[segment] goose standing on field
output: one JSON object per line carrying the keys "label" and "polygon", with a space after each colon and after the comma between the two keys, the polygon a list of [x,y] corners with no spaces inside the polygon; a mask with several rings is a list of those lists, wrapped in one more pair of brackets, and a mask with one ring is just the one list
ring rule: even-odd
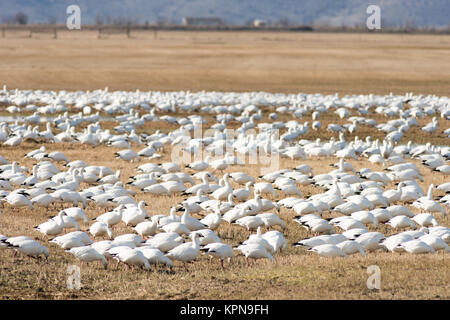
{"label": "goose standing on field", "polygon": [[222,269],[224,269],[223,260],[227,258],[230,260],[234,256],[234,252],[232,247],[227,244],[221,243],[211,243],[201,248],[201,251],[203,251],[210,256],[219,258],[219,262]]}
{"label": "goose standing on field", "polygon": [[364,257],[367,255],[361,245],[357,242],[353,240],[346,240],[335,245],[338,247],[347,255],[352,255],[358,253],[359,253]]}
{"label": "goose standing on field", "polygon": [[156,222],[152,221],[143,221],[145,222],[141,222],[134,227],[134,229],[141,237],[152,236],[156,233],[157,229],[157,225]]}
{"label": "goose standing on field", "polygon": [[48,248],[42,245],[37,241],[33,240],[24,240],[14,244],[9,244],[10,247],[19,252],[29,257],[39,257],[40,255],[44,255],[48,260],[49,253]]}
{"label": "goose standing on field", "polygon": [[255,184],[254,183],[254,187],[255,193],[262,194],[270,194],[274,197],[278,196],[277,195],[276,191],[275,191],[270,183],[264,182],[260,182]]}
{"label": "goose standing on field", "polygon": [[59,162],[65,162],[66,164],[70,162],[68,158],[61,152],[57,151],[53,152],[50,152],[52,153],[46,155],[45,157],[53,160]]}
{"label": "goose standing on field", "polygon": [[150,239],[146,241],[144,245],[149,245],[154,247],[158,249],[163,252],[167,252],[180,245],[184,242],[183,238],[178,234],[174,232],[168,232],[164,233],[161,233],[157,234]]}
{"label": "goose standing on field", "polygon": [[[181,217],[177,216],[176,213],[177,209],[176,207],[172,207],[170,210],[170,212],[169,216],[161,216],[158,218],[154,218],[158,220],[157,221],[158,227],[162,227],[167,224],[174,222],[181,222]],[[153,218],[155,217],[154,215]]]}
{"label": "goose standing on field", "polygon": [[60,212],[57,216],[33,228],[36,230],[47,236],[60,234],[63,230],[64,226],[64,222],[62,216],[66,214],[62,212]]}
{"label": "goose standing on field", "polygon": [[277,215],[273,213],[262,213],[257,215],[263,220],[263,221],[266,228],[270,228],[277,225],[281,227],[284,231],[286,228],[286,223]]}
{"label": "goose standing on field", "polygon": [[44,207],[48,208],[50,204],[52,204],[57,200],[52,196],[50,194],[44,193],[45,194],[41,194],[35,197],[30,200],[33,205],[36,206],[40,207]]}
{"label": "goose standing on field", "polygon": [[326,257],[342,257],[346,258],[347,254],[340,248],[336,245],[330,244],[322,244],[309,249],[307,250],[318,254],[319,256]]}
{"label": "goose standing on field", "polygon": [[192,242],[179,245],[168,252],[166,255],[169,259],[174,260],[182,261],[186,270],[186,262],[188,262],[196,259],[199,253],[200,249],[200,245],[199,236],[196,232],[191,235]]}
{"label": "goose standing on field", "polygon": [[431,234],[426,234],[417,239],[420,240],[424,242],[430,246],[436,251],[443,250],[443,252],[450,252],[450,248],[449,246],[443,239],[438,236]]}
{"label": "goose standing on field", "polygon": [[380,246],[380,242],[386,238],[385,235],[379,232],[368,232],[362,234],[358,237],[355,239],[363,248],[366,252],[369,251],[374,251],[383,247]]}
{"label": "goose standing on field", "polygon": [[183,207],[184,211],[184,213],[181,218],[181,223],[185,225],[192,231],[194,231],[202,229],[207,228],[207,226],[194,217],[190,216],[190,212],[188,208],[187,207]]}
{"label": "goose standing on field", "polygon": [[413,229],[416,229],[416,226],[414,222],[406,216],[402,215],[398,216],[396,216],[389,220],[386,224],[391,226],[392,228],[401,229],[409,227]]}
{"label": "goose standing on field", "polygon": [[438,226],[439,224],[432,214],[428,213],[422,213],[414,216],[412,219],[414,221],[423,227]]}
{"label": "goose standing on field", "polygon": [[79,221],[83,220],[85,223],[89,223],[89,220],[84,211],[82,208],[74,207],[70,207],[72,208],[67,208],[63,210],[60,211],[60,213],[62,212],[65,214],[74,218],[78,221]]}
{"label": "goose standing on field", "polygon": [[446,216],[446,211],[438,202],[433,200],[432,193],[432,188],[433,190],[434,186],[432,183],[429,187],[428,193],[427,197],[418,199],[417,201],[413,202],[412,206],[431,213],[435,212],[439,212],[443,214],[443,216]]}
{"label": "goose standing on field", "polygon": [[205,225],[210,229],[212,230],[216,230],[218,228],[222,221],[222,216],[219,208],[216,208],[215,212],[212,213],[200,220],[200,224],[201,223]]}
{"label": "goose standing on field", "polygon": [[162,253],[159,249],[151,247],[145,246],[136,249],[140,251],[141,251],[150,264],[154,264],[157,265],[163,264],[169,266],[171,269],[173,266],[173,262]]}
{"label": "goose standing on field", "polygon": [[109,239],[113,239],[113,234],[112,232],[106,223],[100,222],[96,222],[90,226],[89,231],[89,232],[95,237],[103,235],[108,235]]}
{"label": "goose standing on field", "polygon": [[125,250],[120,252],[115,255],[114,254],[114,258],[121,262],[123,262],[129,269],[129,265],[131,265],[132,271],[134,271],[134,266],[139,266],[143,268],[148,271],[150,270],[150,264],[148,260],[145,256],[140,250],[132,249],[130,250]]}
{"label": "goose standing on field", "polygon": [[206,161],[200,160],[199,160],[185,166],[187,168],[189,168],[195,171],[199,171],[198,172],[206,170],[209,166],[209,165]]}
{"label": "goose standing on field", "polygon": [[254,243],[250,243],[250,244],[241,245],[236,248],[236,249],[240,251],[244,254],[247,264],[247,266],[250,266],[249,259],[250,258],[254,259],[255,263],[257,259],[268,259],[273,262],[274,258],[262,245]]}
{"label": "goose standing on field", "polygon": [[288,243],[286,239],[282,233],[278,231],[274,230],[266,232],[261,236],[266,240],[267,240],[272,247],[273,248],[272,250],[274,253],[279,251],[280,250],[285,249],[288,247]]}
{"label": "goose standing on field", "polygon": [[80,231],[80,228],[78,223],[76,219],[70,216],[66,215],[62,215],[63,225],[63,229],[67,229],[74,228],[77,230],[75,231]]}
{"label": "goose standing on field", "polygon": [[236,224],[246,228],[248,231],[256,229],[259,227],[264,225],[264,221],[261,217],[255,216],[246,216],[236,220],[233,224]]}
{"label": "goose standing on field", "polygon": [[435,253],[435,250],[429,245],[425,242],[421,240],[417,239],[416,239],[398,244],[396,248],[399,252],[403,250],[408,252],[409,253],[414,254]]}
{"label": "goose standing on field", "polygon": [[251,181],[246,183],[246,187],[244,188],[233,190],[232,194],[234,199],[235,199],[238,201],[245,201],[250,197],[251,193],[251,188],[253,184]]}
{"label": "goose standing on field", "polygon": [[5,199],[7,203],[8,202],[11,207],[16,208],[24,207],[28,206],[31,209],[33,209],[33,205],[31,201],[27,199],[24,195],[20,194],[14,194],[10,193]]}
{"label": "goose standing on field", "polygon": [[187,234],[189,234],[191,231],[186,225],[180,222],[173,222],[166,224],[159,228],[162,230],[166,233],[176,233],[180,235]]}
{"label": "goose standing on field", "polygon": [[273,247],[263,236],[261,231],[261,227],[258,227],[257,230],[256,234],[251,234],[249,238],[241,244],[244,244],[242,245],[254,244],[258,244],[263,246],[268,252],[272,254],[275,252]]}
{"label": "goose standing on field", "polygon": [[223,200],[227,199],[229,195],[233,192],[229,179],[229,174],[225,174],[224,178],[225,186],[216,190],[212,193],[212,197],[218,200]]}
{"label": "goose standing on field", "polygon": [[122,213],[122,221],[127,225],[135,226],[139,223],[144,221],[146,219],[145,218],[149,217],[148,213],[145,211],[144,206],[148,205],[143,201],[140,201],[137,207],[132,207],[125,209]]}
{"label": "goose standing on field", "polygon": [[125,205],[118,205],[120,206],[116,208],[111,211],[105,213],[95,218],[96,221],[105,223],[108,227],[111,227],[117,224],[121,221],[122,221],[122,213],[125,207]]}
{"label": "goose standing on field", "polygon": [[100,253],[96,250],[93,248],[89,246],[84,246],[86,247],[78,247],[69,249],[68,252],[69,252],[75,256],[78,260],[82,261],[82,266],[84,262],[89,263],[89,262],[98,261],[103,265],[104,269],[107,269],[107,261],[104,255]]}
{"label": "goose standing on field", "polygon": [[140,156],[137,153],[130,149],[126,149],[119,151],[114,154],[117,159],[121,159],[125,161],[127,161],[134,162],[135,160],[139,161],[140,160]]}

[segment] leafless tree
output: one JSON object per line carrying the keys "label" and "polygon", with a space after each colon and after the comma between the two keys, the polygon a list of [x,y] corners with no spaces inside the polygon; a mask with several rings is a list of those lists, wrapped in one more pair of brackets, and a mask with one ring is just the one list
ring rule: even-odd
{"label": "leafless tree", "polygon": [[21,12],[17,12],[15,16],[16,23],[23,25],[26,25],[28,22],[28,17],[25,13]]}

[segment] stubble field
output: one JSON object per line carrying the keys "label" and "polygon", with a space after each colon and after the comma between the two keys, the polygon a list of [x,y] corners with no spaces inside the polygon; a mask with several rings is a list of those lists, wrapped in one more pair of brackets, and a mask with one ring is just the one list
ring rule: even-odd
{"label": "stubble field", "polygon": [[[54,90],[92,90],[108,86],[111,90],[192,90],[298,92],[311,92],[349,94],[372,93],[381,94],[413,92],[427,94],[448,95],[450,86],[450,37],[433,35],[371,35],[363,34],[159,32],[156,39],[153,34],[137,33],[130,40],[121,35],[113,35],[106,39],[96,39],[96,33],[65,33],[55,40],[40,34],[37,39],[20,38],[20,33],[0,40],[0,80],[10,88]],[[0,233],[11,236],[28,235],[48,244],[51,254],[47,262],[12,255],[8,250],[0,250],[0,299],[449,299],[450,263],[449,254],[418,255],[383,253],[368,253],[367,257],[353,256],[346,259],[325,259],[307,253],[305,249],[292,247],[292,243],[311,236],[292,220],[294,213],[282,208],[279,216],[288,224],[285,235],[289,243],[288,249],[276,256],[275,262],[261,260],[248,268],[243,256],[238,256],[222,270],[216,260],[211,265],[205,256],[188,265],[188,272],[178,262],[172,271],[162,267],[148,272],[137,269],[133,272],[111,262],[106,271],[98,264],[81,267],[81,290],[71,291],[66,286],[68,265],[81,265],[74,257],[55,245],[50,244],[32,228],[57,213],[61,208],[12,210],[6,203],[0,217]],[[63,151],[70,160],[81,159],[89,164],[105,165],[114,170],[121,169],[123,182],[136,173],[136,166],[142,163],[129,163],[113,158],[117,149],[105,147],[86,148],[73,144],[44,144],[49,151]],[[145,200],[149,206],[145,209],[151,214],[168,214],[171,207],[183,200],[183,196],[159,197],[141,193],[135,188],[136,200]],[[39,146],[32,143],[23,143],[20,147],[0,147],[0,154],[11,161],[17,161],[31,170],[34,161],[22,158],[26,153]],[[223,222],[216,233],[226,242],[234,246],[252,234],[241,227]],[[315,174],[327,173],[337,158],[300,161],[281,159],[279,168],[292,168],[301,163],[310,164]],[[420,143],[448,144],[448,139],[438,134],[427,136],[413,130],[400,141],[405,144],[408,140]],[[367,290],[367,268],[372,264],[381,268],[381,290]],[[425,181],[421,185],[425,191],[430,183],[444,183],[444,177],[418,164]],[[231,166],[228,171],[243,171],[253,176],[260,176],[260,166]],[[357,170],[366,167],[378,171],[384,168],[380,165],[373,165],[366,160],[350,161]],[[330,139],[329,133],[311,131],[304,139]],[[132,233],[132,229],[121,223],[113,230],[115,234]],[[318,187],[299,187],[305,196],[323,191]],[[85,213],[92,219],[103,211],[89,206]],[[150,134],[159,129],[172,129],[153,125],[141,129]],[[375,129],[357,133],[360,138],[379,134]],[[437,216],[439,224],[450,227],[450,217]],[[169,148],[158,162],[172,161]],[[324,121],[339,123],[337,116],[325,115]],[[393,230],[381,225],[379,231],[388,236]],[[439,119],[440,129],[448,122]],[[82,230],[87,230],[88,225],[81,225]]]}

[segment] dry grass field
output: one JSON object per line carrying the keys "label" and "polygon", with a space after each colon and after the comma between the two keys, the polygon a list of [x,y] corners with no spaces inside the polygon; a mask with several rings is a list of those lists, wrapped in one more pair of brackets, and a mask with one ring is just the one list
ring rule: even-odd
{"label": "dry grass field", "polygon": [[[158,32],[156,39],[152,33],[136,33],[131,40],[122,35],[112,35],[105,39],[96,39],[96,32],[68,32],[59,35],[57,41],[44,34],[30,40],[19,34],[0,39],[0,80],[10,88],[55,90],[92,90],[108,86],[112,90],[190,90],[300,92],[319,92],[323,94],[362,94],[416,93],[446,95],[450,93],[450,36],[355,34],[272,33]],[[275,263],[260,260],[248,268],[243,256],[237,256],[222,270],[216,260],[210,264],[208,257],[202,256],[188,266],[188,272],[178,262],[172,270],[160,267],[148,272],[137,269],[132,272],[122,265],[118,269],[111,262],[106,271],[97,263],[81,267],[81,290],[72,291],[66,288],[67,266],[80,264],[72,255],[45,240],[41,234],[31,229],[59,212],[60,208],[12,210],[6,203],[0,217],[0,233],[10,236],[29,235],[47,245],[51,251],[48,261],[39,261],[19,256],[13,257],[9,250],[0,250],[0,299],[450,299],[450,257],[448,253],[420,255],[384,253],[368,253],[367,257],[352,256],[347,259],[326,259],[307,253],[305,249],[293,247],[292,243],[311,236],[292,220],[295,212],[282,208],[280,214],[288,226],[284,234],[289,242],[288,250],[276,255]],[[146,161],[131,164],[114,158],[115,148],[99,147],[94,149],[73,144],[44,144],[49,151],[63,151],[70,160],[83,159],[87,164],[105,165],[114,170],[121,169],[123,182],[136,173],[136,167]],[[151,214],[168,214],[170,207],[185,199],[181,196],[163,197],[153,196],[136,191],[136,200],[145,200],[149,206],[145,209]],[[20,147],[0,147],[0,154],[11,161],[17,161],[31,170],[35,161],[22,158],[26,153],[39,147],[32,143],[22,143]],[[234,246],[252,234],[241,227],[223,222],[216,233],[226,242]],[[280,160],[280,168],[292,168],[301,163],[311,164],[315,174],[328,172],[337,158],[304,161]],[[448,139],[439,134],[425,135],[414,127],[400,142],[405,143],[409,140],[420,143],[448,144]],[[367,268],[372,264],[381,268],[381,290],[367,290]],[[432,171],[413,161],[418,165],[425,180],[421,185],[425,191],[430,183],[439,184],[444,182],[444,176]],[[150,123],[138,132],[152,133],[157,129],[167,132],[176,128],[166,123]],[[232,166],[229,171],[243,171],[254,176],[260,175],[260,166]],[[366,160],[350,161],[356,169],[367,167],[373,170],[383,170],[382,165],[374,165]],[[378,131],[364,127],[358,133],[359,138],[383,138]],[[318,133],[311,129],[305,139],[329,139],[332,135],[322,130]],[[325,115],[321,118],[323,129],[329,123],[342,123],[335,115]],[[120,222],[113,231],[115,235],[134,232]],[[305,197],[322,191],[318,187],[300,187]],[[89,206],[86,212],[91,219],[102,213],[100,209]],[[439,224],[450,227],[450,218],[437,216]],[[393,234],[393,230],[383,224],[378,231],[388,235]],[[154,163],[171,161],[169,148],[161,160]],[[439,118],[439,127],[443,129],[448,122]],[[418,119],[422,126],[431,119]],[[299,121],[311,121],[310,114]],[[105,122],[103,128],[116,124]],[[136,152],[142,146],[132,145]],[[82,230],[87,230],[89,225],[81,225]],[[351,140],[355,135],[346,135]],[[293,119],[287,116],[284,121]]]}
{"label": "dry grass field", "polygon": [[60,32],[57,39],[52,39],[53,34],[36,34],[29,40],[27,32],[6,32],[6,38],[0,38],[0,80],[12,88],[58,90],[92,90],[108,86],[112,90],[192,90],[294,92],[356,94],[366,93],[385,94],[403,94],[407,92],[448,95],[450,86],[450,35],[351,34],[267,32],[158,32],[156,38],[152,32],[133,32],[130,40],[123,34],[113,34],[98,40],[96,31],[72,31]]}
{"label": "dry grass field", "polygon": [[[12,257],[11,252],[4,250],[0,252],[0,299],[69,299],[73,298],[92,299],[333,299],[449,299],[449,254],[421,255],[382,253],[369,253],[366,258],[355,256],[345,259],[327,259],[306,253],[305,249],[292,247],[293,242],[312,236],[292,221],[295,212],[282,208],[280,215],[288,224],[285,234],[290,244],[286,251],[277,255],[274,263],[258,260],[254,266],[247,267],[243,256],[236,256],[230,265],[226,264],[223,272],[216,260],[211,265],[208,258],[203,256],[189,265],[187,273],[181,263],[176,263],[173,271],[160,266],[149,272],[136,269],[133,273],[122,265],[118,270],[111,261],[106,272],[98,263],[81,267],[81,291],[72,291],[66,288],[67,267],[73,264],[82,266],[74,257],[55,245],[47,243],[51,253],[48,261],[37,261],[23,257]],[[6,203],[0,222],[2,233],[12,236],[26,234],[46,243],[43,236],[31,228],[58,212],[61,208],[12,210]],[[130,164],[114,159],[115,148],[82,149],[84,161],[122,170],[122,182],[128,182],[127,178],[136,172],[135,167],[141,163]],[[182,196],[162,197],[139,193],[139,189],[132,189],[137,193],[136,200],[145,200],[148,204],[147,211],[151,214],[168,214],[169,208],[183,200]],[[251,233],[241,227],[223,222],[216,233],[227,243],[235,245],[247,238]],[[368,276],[366,268],[371,265],[379,265],[383,283],[380,291],[367,290],[366,283]],[[25,153],[37,147],[31,143],[19,148],[2,148],[2,154],[9,159],[21,159]],[[79,159],[80,147],[69,144],[48,144],[48,150],[63,150],[70,159]],[[312,165],[315,174],[324,173],[330,170],[329,164],[334,163],[336,159],[311,159],[303,162]],[[426,188],[431,182],[438,183],[444,182],[443,176],[422,167],[425,180],[421,187]],[[230,171],[243,171],[254,176],[259,175],[259,166],[232,166]],[[358,169],[368,167],[374,170],[382,170],[381,166],[374,165],[364,161],[349,161]],[[121,223],[114,230],[115,235],[134,232],[131,227],[126,227]],[[305,196],[322,191],[318,188],[310,186],[300,188]],[[280,162],[282,168],[292,168],[301,162],[284,159]],[[91,219],[104,212],[90,206],[86,212]],[[450,217],[437,217],[441,225],[450,226]],[[378,230],[387,235],[393,234],[393,230],[384,225]],[[20,163],[30,168],[34,161],[27,160]],[[170,161],[170,149],[161,161]],[[88,230],[88,225],[82,225],[82,230]]]}

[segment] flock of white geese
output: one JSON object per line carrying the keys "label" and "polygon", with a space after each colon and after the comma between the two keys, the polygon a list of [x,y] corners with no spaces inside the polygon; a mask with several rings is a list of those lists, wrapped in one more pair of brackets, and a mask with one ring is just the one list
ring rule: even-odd
{"label": "flock of white geese", "polygon": [[[274,259],[275,255],[289,246],[302,247],[323,257],[343,257],[377,251],[406,252],[412,254],[432,254],[438,251],[449,252],[450,228],[439,224],[438,218],[447,216],[450,205],[450,147],[430,144],[399,143],[401,137],[418,124],[417,118],[432,117],[431,122],[420,128],[427,137],[439,134],[449,139],[450,100],[446,97],[415,95],[393,96],[360,95],[354,96],[291,94],[197,92],[108,92],[107,88],[90,92],[67,92],[7,90],[5,86],[0,93],[0,102],[12,116],[4,118],[0,125],[0,200],[3,210],[20,216],[20,207],[32,210],[42,207],[53,217],[21,236],[0,235],[0,248],[36,258],[42,255],[48,258],[57,245],[83,263],[98,261],[105,267],[113,260],[132,268],[138,267],[150,270],[152,264],[173,267],[175,261],[192,262],[203,253],[218,259],[222,267],[239,252],[248,259]],[[245,165],[240,155],[267,155],[296,160],[296,168],[280,168],[259,176],[252,176],[241,171],[227,172]],[[134,176],[123,177],[120,170],[85,162],[82,145],[115,147],[122,150],[114,153],[119,168],[136,163]],[[181,194],[185,199],[164,214],[155,213],[145,201],[136,201],[136,196],[143,193],[153,194],[152,200]],[[224,242],[216,231],[224,223],[236,228],[245,228],[253,233],[246,241],[233,246]],[[283,208],[297,223],[288,227],[306,228],[310,237],[289,244],[284,236],[289,224],[279,214]],[[160,161],[174,146],[193,156],[203,151],[206,158],[183,164]],[[35,161],[32,167],[21,166],[21,159],[11,159],[7,147],[16,147],[33,141],[37,147],[23,157]],[[331,172],[314,175],[315,168],[303,163],[307,158],[338,158]],[[70,159],[61,151],[47,152],[48,144],[61,142],[79,145],[80,159]],[[140,127],[153,122],[167,122],[178,127],[171,132],[137,133]],[[364,126],[385,133],[384,139],[345,139],[345,133],[357,134]],[[328,141],[302,139],[310,130],[331,132],[334,136]],[[355,169],[347,158],[382,165],[383,171],[373,171],[368,168]],[[323,129],[320,120],[323,113],[347,120],[347,124],[330,124]],[[424,181],[423,174],[431,174],[439,181],[424,190],[419,183]],[[308,196],[303,195],[302,188],[309,185],[321,188],[322,192]],[[134,232],[119,235],[114,231],[117,224],[130,226]],[[112,130],[101,128],[104,120],[113,121],[117,124]],[[206,125],[210,134],[198,137],[193,133]],[[387,122],[381,124],[369,117],[380,114]],[[89,205],[98,214],[89,217],[85,212]],[[379,231],[382,224],[389,228],[391,236]],[[310,113],[314,122],[298,122]],[[439,128],[438,117],[444,119],[445,128]],[[38,232],[44,235],[42,242],[35,240]],[[234,124],[234,134],[230,136],[229,124]],[[326,218],[325,213],[332,213],[335,218]],[[39,130],[40,123],[45,123],[45,130]],[[0,233],[4,215],[0,215]],[[281,116],[292,120],[280,121]]]}

